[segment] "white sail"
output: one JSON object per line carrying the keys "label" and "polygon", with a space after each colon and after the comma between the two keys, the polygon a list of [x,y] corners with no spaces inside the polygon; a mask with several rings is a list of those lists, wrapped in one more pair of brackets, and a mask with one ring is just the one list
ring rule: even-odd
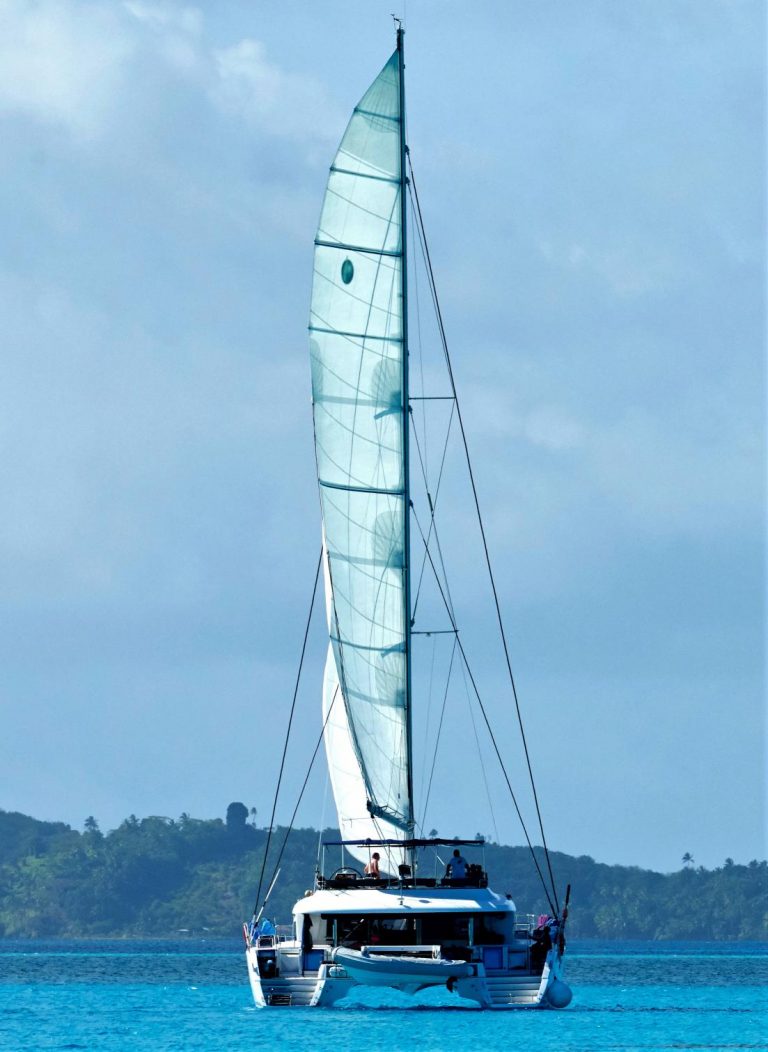
{"label": "white sail", "polygon": [[355,109],[332,165],[316,239],[310,322],[310,336],[316,452],[324,531],[326,591],[331,652],[326,679],[326,710],[338,681],[341,698],[326,727],[326,747],[341,829],[363,829],[372,839],[412,833],[407,707],[407,655],[403,351],[403,321],[399,65],[396,51]]}
{"label": "white sail", "polygon": [[[329,646],[325,670],[323,697],[324,740],[329,764],[331,783],[338,814],[341,839],[347,841],[390,839],[402,838],[402,831],[382,818],[374,818],[367,812],[367,792],[352,741],[346,708],[338,693],[340,688],[333,651]],[[396,875],[398,866],[407,860],[403,849],[390,847],[367,847],[348,844],[345,850],[362,863],[369,862],[373,851],[377,850],[380,855],[380,871],[384,874]]]}

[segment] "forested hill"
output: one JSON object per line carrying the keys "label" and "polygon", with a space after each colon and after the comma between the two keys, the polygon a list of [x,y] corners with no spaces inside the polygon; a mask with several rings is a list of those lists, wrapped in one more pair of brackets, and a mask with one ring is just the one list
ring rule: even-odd
{"label": "forested hill", "polygon": [[[177,821],[162,817],[130,818],[104,836],[92,818],[81,833],[62,823],[42,822],[21,814],[0,811],[0,937],[170,936],[180,931],[231,936],[252,913],[267,833],[249,822],[249,811],[241,804],[231,804],[225,820],[198,820],[183,814]],[[740,865],[728,859],[720,869],[706,870],[689,862],[680,871],[665,875],[637,868],[601,864],[586,856],[575,857],[553,852],[552,862],[561,897],[567,882],[572,883],[571,936],[632,939],[760,940],[768,938],[768,864],[763,861]],[[512,894],[520,911],[540,913],[548,909],[528,849],[490,844],[485,847],[485,861],[494,889]],[[292,904],[311,886],[318,849],[318,832],[299,828],[290,834],[280,863],[281,871],[267,913],[280,922],[288,922]],[[286,830],[274,830],[267,882]],[[341,860],[328,858],[326,871]]]}

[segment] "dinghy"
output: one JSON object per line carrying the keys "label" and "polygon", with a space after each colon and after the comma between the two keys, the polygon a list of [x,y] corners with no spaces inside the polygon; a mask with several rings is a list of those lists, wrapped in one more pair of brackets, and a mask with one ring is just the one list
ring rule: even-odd
{"label": "dinghy", "polygon": [[473,967],[468,962],[442,957],[441,946],[434,946],[430,956],[422,952],[414,953],[414,947],[406,946],[383,949],[373,946],[358,950],[342,947],[335,948],[331,953],[332,959],[338,964],[359,984],[391,986],[401,988],[412,986],[417,990],[432,985],[445,985],[451,980],[470,977],[473,973]]}

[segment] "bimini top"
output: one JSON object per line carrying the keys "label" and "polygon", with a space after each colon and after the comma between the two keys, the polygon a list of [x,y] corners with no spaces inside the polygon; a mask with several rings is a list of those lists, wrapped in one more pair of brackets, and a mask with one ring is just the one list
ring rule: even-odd
{"label": "bimini top", "polygon": [[479,912],[500,913],[514,912],[516,908],[512,899],[498,894],[487,888],[370,888],[324,889],[307,895],[293,906],[293,915],[318,914],[396,914],[400,915],[412,913],[475,913]]}

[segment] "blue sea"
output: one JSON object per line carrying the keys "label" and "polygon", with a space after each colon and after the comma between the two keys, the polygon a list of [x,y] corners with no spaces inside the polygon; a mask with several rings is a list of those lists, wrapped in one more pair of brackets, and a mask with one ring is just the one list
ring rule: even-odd
{"label": "blue sea", "polygon": [[730,944],[575,942],[568,947],[567,974],[575,992],[574,1003],[564,1011],[482,1012],[473,1008],[412,1007],[405,995],[377,993],[379,1010],[352,1004],[334,1009],[299,1008],[256,1010],[251,1000],[241,945],[235,940],[179,941],[0,941],[0,1048],[5,1052],[51,1049],[110,1052],[184,1050],[221,1052],[257,1049],[316,1051],[374,1049],[384,1052],[430,1052],[434,1050],[587,1050],[655,1050],[768,1049],[768,947],[764,944]]}

